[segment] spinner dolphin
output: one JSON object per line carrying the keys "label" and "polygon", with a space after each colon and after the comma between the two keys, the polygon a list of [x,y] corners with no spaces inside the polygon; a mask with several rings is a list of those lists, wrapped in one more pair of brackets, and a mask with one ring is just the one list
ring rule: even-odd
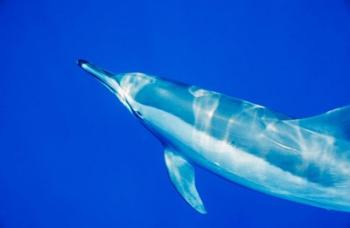
{"label": "spinner dolphin", "polygon": [[94,76],[116,95],[128,110],[149,130],[158,138],[164,147],[164,157],[171,181],[185,201],[200,213],[207,213],[196,187],[194,165],[198,165],[231,181],[255,190],[274,196],[301,203],[328,209],[350,212],[350,106],[339,108],[317,116],[300,119],[293,119],[286,116],[272,111],[262,106],[215,92],[141,73],[112,74],[83,60],[79,60],[77,65]]}

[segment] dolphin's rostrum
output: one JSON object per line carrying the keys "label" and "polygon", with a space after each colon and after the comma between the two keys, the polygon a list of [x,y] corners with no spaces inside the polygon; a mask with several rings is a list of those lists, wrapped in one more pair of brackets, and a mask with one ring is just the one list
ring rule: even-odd
{"label": "dolphin's rostrum", "polygon": [[78,60],[79,66],[93,75],[117,96],[122,103],[140,120],[145,127],[158,137],[164,147],[164,157],[171,181],[182,196],[194,209],[201,213],[207,213],[196,188],[194,165],[198,165],[232,181],[264,193],[293,201],[328,209],[350,212],[350,106],[339,108],[318,116],[302,119],[292,119],[287,116],[271,111],[265,107],[242,100],[226,96],[222,94],[140,73],[113,74],[99,68],[83,60]]}

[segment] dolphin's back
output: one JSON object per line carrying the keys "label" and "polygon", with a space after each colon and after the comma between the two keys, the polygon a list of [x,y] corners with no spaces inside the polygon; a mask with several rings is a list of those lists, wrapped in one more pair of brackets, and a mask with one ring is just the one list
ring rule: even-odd
{"label": "dolphin's back", "polygon": [[[239,99],[221,94],[216,92],[204,90],[198,87],[176,82],[157,79],[154,83],[146,86],[136,95],[136,100],[144,105],[156,108],[174,115],[189,124],[195,126],[201,130],[206,132],[218,138],[223,137],[223,129],[231,124],[232,118],[240,119],[257,123],[255,118],[277,119],[275,120],[289,119],[289,117],[279,113],[270,111],[264,107]],[[212,122],[204,128],[203,123],[208,121]]]}

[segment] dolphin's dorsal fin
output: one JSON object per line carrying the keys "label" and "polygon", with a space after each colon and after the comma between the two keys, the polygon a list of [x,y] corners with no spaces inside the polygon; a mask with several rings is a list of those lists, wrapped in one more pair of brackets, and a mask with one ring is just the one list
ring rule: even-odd
{"label": "dolphin's dorsal fin", "polygon": [[205,214],[207,213],[202,201],[197,191],[195,184],[195,175],[193,166],[183,157],[172,148],[165,148],[164,155],[166,164],[170,178],[173,184],[178,191],[185,200],[188,203],[196,210],[200,213]]}
{"label": "dolphin's dorsal fin", "polygon": [[302,119],[290,120],[286,121],[289,122],[296,123],[305,128],[321,133],[329,134],[342,139],[350,140],[350,106],[346,106],[344,107],[338,108],[317,116]]}

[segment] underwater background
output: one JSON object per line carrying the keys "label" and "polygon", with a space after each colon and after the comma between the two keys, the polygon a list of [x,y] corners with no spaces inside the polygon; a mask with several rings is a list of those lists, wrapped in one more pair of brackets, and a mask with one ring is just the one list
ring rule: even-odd
{"label": "underwater background", "polygon": [[207,215],[200,215],[183,200],[171,184],[163,159],[163,150],[160,144],[120,103],[116,97],[76,65],[76,60],[81,57],[116,73],[138,71],[192,84],[257,103],[294,117],[304,117],[319,114],[334,108],[350,104],[350,2],[346,0],[305,0],[283,1],[276,0],[194,1],[129,0],[121,1],[72,1],[36,0],[30,1],[0,0],[0,228],[31,227],[35,228],[58,227],[350,227],[350,213],[330,211],[287,201],[262,194],[227,181],[201,168],[196,169],[197,187],[208,211]]}

